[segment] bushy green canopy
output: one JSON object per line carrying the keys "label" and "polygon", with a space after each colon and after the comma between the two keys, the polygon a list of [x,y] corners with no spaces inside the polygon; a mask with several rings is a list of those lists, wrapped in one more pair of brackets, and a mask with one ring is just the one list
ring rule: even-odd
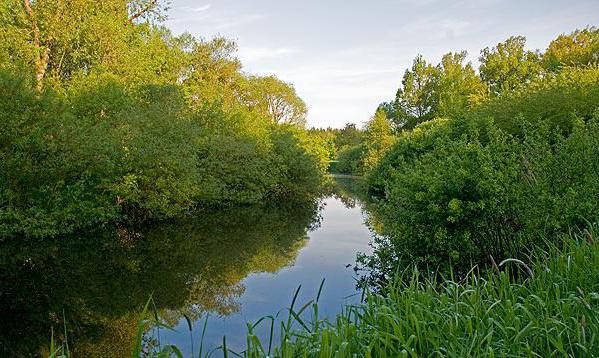
{"label": "bushy green canopy", "polygon": [[164,14],[164,3],[155,0],[63,1],[27,1],[5,0],[0,8],[0,130],[0,236],[48,236],[68,233],[81,228],[118,221],[163,219],[182,215],[197,207],[245,204],[294,195],[309,195],[316,192],[326,166],[327,154],[303,130],[306,107],[291,86],[271,76],[263,78],[244,74],[235,55],[236,44],[226,39],[198,40],[187,34],[175,36],[159,24]]}

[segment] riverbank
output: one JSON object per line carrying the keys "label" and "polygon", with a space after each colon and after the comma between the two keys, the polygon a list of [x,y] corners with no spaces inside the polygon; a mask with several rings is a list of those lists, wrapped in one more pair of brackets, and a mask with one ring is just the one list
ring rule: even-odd
{"label": "riverbank", "polygon": [[[562,239],[560,246],[553,246],[548,250],[535,252],[528,263],[517,260],[506,260],[498,264],[495,270],[479,275],[475,267],[467,277],[459,281],[447,277],[439,283],[438,277],[429,277],[423,280],[417,272],[401,275],[379,293],[366,293],[362,304],[346,306],[343,311],[331,320],[317,318],[321,290],[308,302],[296,302],[297,292],[285,314],[289,318],[279,327],[280,340],[273,342],[272,328],[270,339],[260,340],[253,332],[262,326],[273,327],[274,315],[248,324],[247,349],[234,354],[245,357],[352,357],[357,356],[388,357],[446,355],[458,357],[531,356],[545,357],[554,356],[590,357],[599,355],[599,245],[594,231]],[[229,353],[224,337],[220,352]]]}
{"label": "riverbank", "polygon": [[[5,319],[0,332],[0,353],[12,357],[49,356],[48,343],[53,330],[55,346],[69,345],[69,356],[82,357],[130,356],[140,310],[152,295],[152,310],[176,331],[157,330],[151,323],[144,332],[144,349],[153,350],[153,342],[177,345],[184,355],[197,357],[199,333],[208,315],[209,319],[203,342],[205,349],[216,349],[226,335],[229,349],[240,351],[246,347],[246,323],[285,307],[299,284],[303,287],[297,301],[308,299],[317,291],[322,279],[326,278],[326,288],[319,302],[321,313],[333,316],[346,304],[359,302],[359,296],[355,296],[355,273],[352,266],[357,252],[369,253],[369,231],[364,222],[367,214],[361,201],[351,187],[353,180],[331,181],[322,197],[310,200],[227,208],[211,211],[166,223],[145,224],[137,227],[109,227],[92,232],[51,239],[33,239],[3,242],[0,253],[0,312]],[[263,338],[268,337],[268,329],[264,326],[255,333]],[[193,342],[190,338],[188,323],[193,328]]]}

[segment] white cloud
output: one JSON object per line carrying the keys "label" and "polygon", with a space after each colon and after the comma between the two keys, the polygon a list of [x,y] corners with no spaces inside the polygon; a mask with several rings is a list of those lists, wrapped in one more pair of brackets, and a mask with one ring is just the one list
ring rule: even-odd
{"label": "white cloud", "polygon": [[244,66],[244,70],[257,75],[275,75],[284,81],[292,83],[309,108],[308,123],[314,126],[341,126],[346,122],[360,123],[368,120],[380,102],[393,98],[406,68],[410,66],[415,56],[421,53],[429,62],[437,63],[443,54],[452,51],[468,50],[470,60],[475,63],[480,49],[495,44],[511,35],[520,34],[527,36],[530,48],[543,48],[551,38],[562,32],[597,23],[598,0],[571,0],[566,7],[557,0],[388,0],[373,2],[338,0],[308,0],[300,2],[273,0],[248,1],[230,0],[172,0],[175,19],[169,22],[178,33],[185,31],[208,38],[216,35],[228,37],[236,41],[240,47],[238,55]]}
{"label": "white cloud", "polygon": [[[360,47],[352,47],[326,53],[321,53],[317,58],[312,52],[302,51],[296,56],[279,59],[266,68],[259,61],[249,66],[251,70],[257,70],[258,74],[269,74],[273,73],[283,80],[294,84],[298,94],[307,102],[309,109],[308,122],[310,126],[323,127],[330,126],[341,127],[347,122],[351,122],[361,125],[370,118],[378,104],[393,97],[403,73],[403,69],[397,61],[400,56],[393,52],[385,53],[375,45]],[[377,52],[378,56],[368,56],[373,52]],[[246,58],[239,56],[246,63]]]}
{"label": "white cloud", "polygon": [[193,8],[191,8],[192,11],[197,12],[203,12],[209,10],[211,8],[211,4],[207,4],[205,5]]}

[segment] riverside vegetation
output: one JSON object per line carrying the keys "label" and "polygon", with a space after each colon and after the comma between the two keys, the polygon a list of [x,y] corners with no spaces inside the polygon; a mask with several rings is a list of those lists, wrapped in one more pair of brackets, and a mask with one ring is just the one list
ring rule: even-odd
{"label": "riverside vegetation", "polygon": [[[373,242],[374,254],[358,258],[364,270],[364,282],[375,290],[366,292],[362,304],[347,306],[342,313],[329,320],[318,316],[318,291],[314,300],[299,304],[294,298],[278,328],[280,340],[262,340],[253,333],[258,325],[274,325],[274,316],[248,324],[247,349],[236,354],[248,357],[261,356],[295,357],[300,356],[340,357],[363,356],[519,356],[542,357],[552,356],[589,357],[599,356],[599,287],[597,227],[599,212],[599,29],[590,27],[556,38],[544,52],[526,50],[524,37],[514,37],[481,52],[479,71],[465,61],[466,53],[447,54],[436,67],[419,56],[405,75],[394,101],[381,104],[363,131],[349,124],[341,130],[313,130],[313,134],[328,142],[330,155],[338,159],[331,169],[344,173],[365,176],[365,188],[378,200],[369,206],[371,225],[377,233]],[[231,354],[224,341],[220,349],[225,355]]]}
{"label": "riverside vegetation", "polygon": [[300,355],[349,356],[356,351],[365,356],[599,356],[598,330],[599,326],[599,277],[592,267],[597,255],[596,225],[599,219],[599,29],[590,27],[557,37],[545,51],[526,51],[524,37],[513,37],[481,52],[479,71],[465,61],[466,52],[446,54],[436,67],[419,56],[405,74],[394,101],[382,103],[353,146],[339,148],[336,166],[339,171],[364,176],[367,190],[379,200],[372,207],[371,224],[379,234],[374,238],[374,254],[358,258],[366,270],[365,281],[378,288],[362,305],[349,307],[333,321],[317,326],[300,328],[295,345],[282,342],[277,352],[284,356]]}
{"label": "riverside vegetation", "polygon": [[[599,29],[590,27],[559,36],[543,51],[527,51],[524,37],[516,36],[481,51],[479,69],[466,62],[466,52],[446,54],[436,66],[418,56],[406,73],[393,101],[382,103],[363,131],[350,124],[339,130],[304,130],[306,107],[290,85],[272,77],[257,77],[244,73],[234,55],[235,44],[222,38],[205,41],[188,35],[174,36],[160,24],[166,9],[158,1],[5,1],[0,6],[0,239],[5,253],[28,251],[26,243],[53,239],[99,227],[112,228],[182,217],[216,208],[301,199],[310,203],[319,192],[329,160],[333,171],[363,176],[366,189],[376,200],[368,206],[370,224],[376,232],[373,255],[360,255],[365,293],[362,304],[346,307],[335,319],[322,319],[318,313],[319,289],[313,301],[299,304],[294,296],[285,319],[273,316],[248,324],[247,348],[242,352],[231,352],[223,338],[220,354],[250,356],[515,356],[599,356],[599,250],[596,231],[599,216]],[[147,343],[143,335],[152,327],[166,329],[170,326],[147,305],[136,331],[131,355],[179,356],[178,347]],[[56,344],[53,333],[48,356],[70,355],[66,337]],[[260,325],[268,325],[271,333],[266,342],[253,333]],[[295,241],[283,241],[284,253],[298,249]],[[136,237],[116,235],[126,242]],[[149,303],[160,301],[160,292]],[[282,264],[273,259],[272,268]]]}
{"label": "riverside vegetation", "polygon": [[[361,304],[348,306],[332,320],[319,317],[318,300],[322,291],[315,292],[314,299],[307,302],[296,302],[297,292],[282,317],[268,316],[256,322],[248,322],[247,347],[242,353],[227,349],[226,336],[221,346],[208,352],[200,350],[199,357],[221,354],[225,356],[258,357],[270,356],[281,357],[401,357],[424,356],[477,357],[513,356],[544,357],[553,356],[596,357],[599,353],[598,279],[599,249],[594,232],[585,232],[556,240],[544,251],[538,251],[528,257],[529,264],[511,258],[498,264],[497,271],[480,277],[480,272],[471,272],[459,279],[452,275],[442,277],[416,271],[405,271],[397,275],[379,293],[365,292]],[[139,332],[148,324],[169,329],[167,325],[150,315],[147,304],[141,315],[149,320],[140,320]],[[153,357],[181,356],[176,346],[165,345],[148,354]],[[254,333],[261,325],[270,329],[270,335],[262,340]],[[142,342],[140,332],[132,357],[140,356]],[[202,342],[203,332],[197,332],[198,341]],[[275,328],[279,333],[279,340],[273,334]]]}
{"label": "riverside vegetation", "polygon": [[234,57],[235,43],[221,38],[205,41],[188,35],[174,36],[158,22],[165,13],[156,1],[35,1],[7,1],[0,6],[0,236],[49,237],[116,222],[140,222],[178,217],[196,208],[248,204],[291,197],[311,196],[317,191],[326,166],[325,154],[304,130],[306,108],[292,86],[273,77],[260,77],[243,74],[240,62]]}

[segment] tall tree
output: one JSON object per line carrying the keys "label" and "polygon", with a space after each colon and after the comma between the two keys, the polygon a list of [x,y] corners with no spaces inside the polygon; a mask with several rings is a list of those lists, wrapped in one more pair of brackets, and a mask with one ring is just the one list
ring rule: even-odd
{"label": "tall tree", "polygon": [[497,95],[505,91],[510,91],[530,82],[530,81],[539,76],[542,70],[541,62],[538,54],[532,51],[525,50],[526,38],[522,36],[515,36],[509,38],[505,41],[498,44],[492,48],[488,47],[482,50],[479,58],[480,62],[480,73],[483,80],[489,87],[492,94]]}
{"label": "tall tree", "polygon": [[393,133],[393,129],[389,120],[388,119],[384,110],[378,109],[375,114],[369,122],[367,122],[364,133],[364,153],[363,162],[364,170],[367,171],[375,167],[378,162],[383,156],[387,150],[391,147],[395,140]]}
{"label": "tall tree", "polygon": [[587,66],[599,63],[599,29],[595,27],[588,27],[581,30],[577,30],[567,35],[561,35],[556,39],[551,42],[543,56],[543,62],[546,68],[550,71],[556,71],[565,66]]}
{"label": "tall tree", "polygon": [[244,77],[241,73],[241,62],[234,56],[238,46],[232,41],[222,38],[216,38],[207,42],[203,41],[195,43],[191,51],[189,65],[183,76],[183,84],[187,97],[194,106],[199,106],[205,102],[220,102],[226,109],[238,105],[246,87]]}
{"label": "tall tree", "polygon": [[438,69],[434,66],[426,62],[420,54],[414,60],[411,68],[405,71],[402,81],[402,85],[397,91],[395,100],[393,104],[394,109],[392,119],[396,128],[412,128],[419,123],[432,118],[434,108],[438,100],[434,90]]}
{"label": "tall tree", "polygon": [[476,73],[471,63],[466,63],[467,52],[446,53],[439,64],[435,66],[428,64],[420,55],[415,59],[411,69],[406,71],[403,78],[402,85],[398,90],[394,101],[381,103],[378,109],[384,111],[386,115],[393,123],[396,130],[410,129],[419,123],[441,116],[452,116],[464,113],[472,104],[480,102],[486,97],[487,87]]}
{"label": "tall tree", "polygon": [[305,126],[306,122],[307,107],[303,100],[297,94],[293,85],[280,80],[274,76],[268,76],[266,77],[251,77],[249,80],[249,95],[247,99],[251,107],[256,109],[260,112],[268,115],[271,119],[273,123],[281,124],[285,123]]}
{"label": "tall tree", "polygon": [[457,115],[462,114],[475,103],[482,101],[485,97],[487,93],[487,87],[481,79],[476,73],[471,63],[465,63],[467,55],[466,51],[454,53],[448,53],[443,56],[441,63],[437,66],[438,72],[438,77],[435,89],[438,93],[436,97],[438,98],[437,108],[434,109],[435,115],[440,117],[447,116],[451,117]]}
{"label": "tall tree", "polygon": [[5,0],[2,5],[2,20],[0,24],[0,33],[6,41],[0,48],[4,52],[1,57],[8,57],[10,65],[2,63],[1,67],[8,67],[17,63],[27,66],[24,70],[31,73],[39,92],[48,81],[54,84],[63,82],[79,72],[89,73],[100,66],[109,67],[122,66],[125,61],[133,61],[137,56],[130,54],[134,47],[127,43],[139,39],[131,34],[142,28],[128,25],[161,18],[165,7],[160,0],[106,0],[102,1],[90,0]]}

